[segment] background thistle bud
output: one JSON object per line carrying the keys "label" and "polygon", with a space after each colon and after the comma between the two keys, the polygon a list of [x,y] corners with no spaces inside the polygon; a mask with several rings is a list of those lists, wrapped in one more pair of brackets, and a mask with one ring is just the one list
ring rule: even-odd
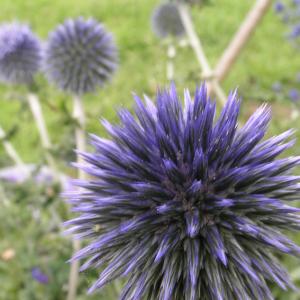
{"label": "background thistle bud", "polygon": [[20,84],[30,84],[32,81],[34,76],[40,67],[42,55],[41,54],[41,47],[39,39],[31,32],[30,28],[26,25],[15,23],[10,23],[0,25],[0,80],[7,83]]}
{"label": "background thistle bud", "polygon": [[270,119],[270,109],[265,106],[260,107],[241,128],[237,127],[240,105],[235,92],[230,94],[228,100],[219,117],[215,121],[215,104],[206,96],[206,89],[203,84],[195,93],[193,101],[188,91],[185,91],[183,108],[174,86],[167,91],[158,92],[155,104],[147,98],[144,103],[136,96],[135,118],[128,110],[121,110],[119,114],[121,125],[112,125],[106,121],[102,122],[111,137],[111,141],[92,135],[90,140],[95,149],[94,153],[81,153],[87,164],[79,166],[94,179],[74,181],[76,185],[84,189],[68,195],[74,211],[80,216],[67,222],[70,232],[74,232],[78,238],[90,238],[90,244],[77,253],[73,259],[88,258],[81,269],[104,268],[90,291],[100,288],[118,277],[128,276],[128,281],[119,299],[140,299],[144,296],[148,299],[273,299],[267,283],[272,281],[284,289],[293,286],[287,273],[275,257],[274,252],[299,256],[300,248],[283,234],[283,230],[299,230],[299,209],[290,206],[291,201],[299,199],[299,177],[290,175],[292,168],[300,164],[300,157],[276,158],[285,150],[293,145],[294,141],[289,141],[292,131],[262,141]]}
{"label": "background thistle bud", "polygon": [[153,31],[159,38],[176,37],[181,37],[185,34],[185,30],[182,23],[177,7],[175,3],[165,3],[156,7],[153,12],[152,19],[152,25]]}
{"label": "background thistle bud", "polygon": [[93,91],[98,87],[100,87],[111,77],[117,66],[117,49],[111,33],[107,32],[103,25],[92,19],[85,20],[81,18],[67,20],[61,25],[60,25],[50,34],[45,53],[45,72],[50,81],[54,83],[63,90],[76,94],[82,94]]}

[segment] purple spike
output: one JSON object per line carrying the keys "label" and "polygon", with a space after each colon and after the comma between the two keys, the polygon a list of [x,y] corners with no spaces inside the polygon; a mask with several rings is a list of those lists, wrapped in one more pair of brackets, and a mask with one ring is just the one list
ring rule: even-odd
{"label": "purple spike", "polygon": [[194,211],[189,211],[185,213],[186,227],[186,231],[188,236],[192,238],[196,237],[199,233],[200,227],[200,220],[199,211],[197,210],[192,210]]}

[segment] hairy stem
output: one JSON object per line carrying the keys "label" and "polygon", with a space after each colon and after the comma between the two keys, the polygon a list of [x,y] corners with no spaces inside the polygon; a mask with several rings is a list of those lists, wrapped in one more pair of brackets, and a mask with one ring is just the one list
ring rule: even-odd
{"label": "hairy stem", "polygon": [[52,170],[56,173],[56,164],[52,156],[49,152],[52,146],[49,136],[44,118],[39,100],[36,94],[30,93],[29,92],[27,99],[30,108],[37,127],[40,137],[42,145],[42,146],[46,152],[45,156],[48,164]]}
{"label": "hairy stem", "polygon": [[172,81],[174,80],[174,59],[176,55],[176,49],[171,40],[168,44],[167,49],[167,59],[168,57],[167,66],[167,71],[166,76],[167,74],[167,80]]}
{"label": "hairy stem", "polygon": [[2,139],[2,142],[5,150],[8,155],[14,162],[17,166],[24,167],[25,170],[25,165],[24,163],[15,149],[11,143],[5,139],[6,134],[5,133],[4,129],[0,126],[0,139]]}
{"label": "hairy stem", "polygon": [[273,0],[257,0],[253,7],[250,11],[242,24],[239,28],[217,64],[215,71],[216,79],[220,82],[225,79],[225,78],[244,47],[249,40],[252,34],[270,7]]}
{"label": "hairy stem", "polygon": [[[86,147],[85,130],[85,115],[82,100],[79,96],[75,95],[73,98],[73,118],[77,121],[77,125],[75,131],[76,147],[78,151],[85,151]],[[69,279],[68,291],[67,300],[75,300],[76,296],[78,282],[79,272],[79,260],[73,260],[71,264]],[[80,250],[81,244],[79,240],[73,239],[73,249],[74,253]],[[85,173],[79,168],[78,173],[79,179],[85,179]],[[77,154],[77,163],[83,163],[81,156]]]}

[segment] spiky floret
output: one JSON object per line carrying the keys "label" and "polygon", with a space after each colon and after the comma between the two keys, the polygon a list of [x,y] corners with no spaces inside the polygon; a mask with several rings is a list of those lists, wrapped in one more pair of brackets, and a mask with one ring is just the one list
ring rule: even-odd
{"label": "spiky floret", "polygon": [[69,19],[55,29],[49,36],[45,52],[44,66],[47,77],[61,89],[76,94],[83,94],[88,92],[92,92],[98,87],[103,85],[112,75],[116,69],[118,59],[117,48],[111,33],[107,32],[102,24],[90,18],[86,20],[81,17],[74,19]]}
{"label": "spiky floret", "polygon": [[5,23],[0,26],[0,80],[7,83],[20,84],[30,84],[32,81],[34,76],[40,67],[42,55],[41,54],[41,47],[39,39],[33,34],[27,25],[16,23]]}
{"label": "spiky floret", "polygon": [[153,12],[152,17],[152,28],[154,33],[160,38],[166,38],[170,36],[175,37],[181,37],[185,34],[185,30],[180,17],[176,4],[172,3],[163,3],[156,7]]}
{"label": "spiky floret", "polygon": [[270,119],[270,110],[265,106],[260,107],[240,129],[237,125],[240,103],[235,92],[230,94],[227,102],[219,117],[215,120],[215,104],[207,96],[203,85],[195,91],[193,102],[188,91],[184,93],[184,108],[173,85],[170,90],[158,92],[155,104],[146,97],[145,104],[136,96],[135,118],[128,110],[120,110],[121,126],[113,125],[104,120],[103,123],[112,140],[91,135],[91,143],[95,148],[95,153],[81,153],[87,164],[78,166],[91,176],[89,180],[75,181],[76,186],[81,187],[81,192],[76,191],[68,195],[74,211],[80,213],[79,217],[67,222],[70,232],[76,233],[77,237],[90,239],[90,244],[77,253],[73,259],[89,258],[81,269],[104,268],[90,291],[98,289],[116,278],[128,276],[128,281],[119,299],[186,299],[190,300],[235,299],[273,299],[266,282],[274,282],[284,289],[293,286],[287,273],[274,256],[276,252],[299,256],[300,248],[284,235],[284,230],[299,230],[298,209],[289,205],[291,201],[299,199],[299,176],[290,175],[291,169],[300,164],[300,157],[275,158],[295,143],[291,140],[292,130],[262,141]]}

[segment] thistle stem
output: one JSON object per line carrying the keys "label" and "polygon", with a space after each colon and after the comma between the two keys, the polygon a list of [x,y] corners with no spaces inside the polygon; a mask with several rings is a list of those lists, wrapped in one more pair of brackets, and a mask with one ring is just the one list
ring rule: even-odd
{"label": "thistle stem", "polygon": [[[73,118],[77,121],[77,125],[75,131],[76,146],[77,150],[81,151],[85,151],[86,147],[85,132],[85,115],[82,100],[78,95],[74,95],[73,100]],[[73,260],[71,264],[70,270],[69,279],[68,291],[67,300],[75,300],[78,282],[79,272],[79,260]],[[81,248],[81,244],[79,240],[73,239],[73,249],[74,253],[78,252]],[[78,175],[79,179],[85,179],[85,174],[82,169],[78,169]],[[80,155],[77,153],[77,163],[82,163],[83,161]]]}
{"label": "thistle stem", "polygon": [[176,49],[171,40],[168,44],[167,49],[167,59],[168,57],[167,66],[167,80],[171,81],[174,80],[174,59],[176,55]]}
{"label": "thistle stem", "polygon": [[193,49],[199,64],[201,68],[203,73],[202,75],[209,80],[216,95],[220,101],[221,104],[224,105],[226,101],[226,96],[223,90],[217,80],[213,76],[213,72],[210,66],[203,49],[200,38],[198,37],[196,32],[190,15],[188,6],[183,3],[177,3],[179,13],[184,27],[191,46]]}
{"label": "thistle stem", "polygon": [[56,173],[56,164],[52,156],[49,152],[49,150],[52,146],[46,126],[41,107],[39,100],[36,94],[30,93],[29,92],[27,99],[30,108],[36,124],[40,137],[42,145],[42,146],[46,152],[46,159],[48,164],[52,170]]}
{"label": "thistle stem", "polygon": [[216,66],[215,71],[216,79],[220,82],[225,79],[225,78],[244,47],[252,35],[257,26],[271,6],[272,0],[257,0],[253,7],[250,11],[234,36],[232,40],[224,52]]}
{"label": "thistle stem", "polygon": [[2,142],[5,150],[9,157],[14,161],[17,166],[24,167],[25,169],[25,165],[24,163],[15,149],[11,143],[5,139],[6,134],[5,133],[4,129],[0,126],[0,139],[3,139]]}

